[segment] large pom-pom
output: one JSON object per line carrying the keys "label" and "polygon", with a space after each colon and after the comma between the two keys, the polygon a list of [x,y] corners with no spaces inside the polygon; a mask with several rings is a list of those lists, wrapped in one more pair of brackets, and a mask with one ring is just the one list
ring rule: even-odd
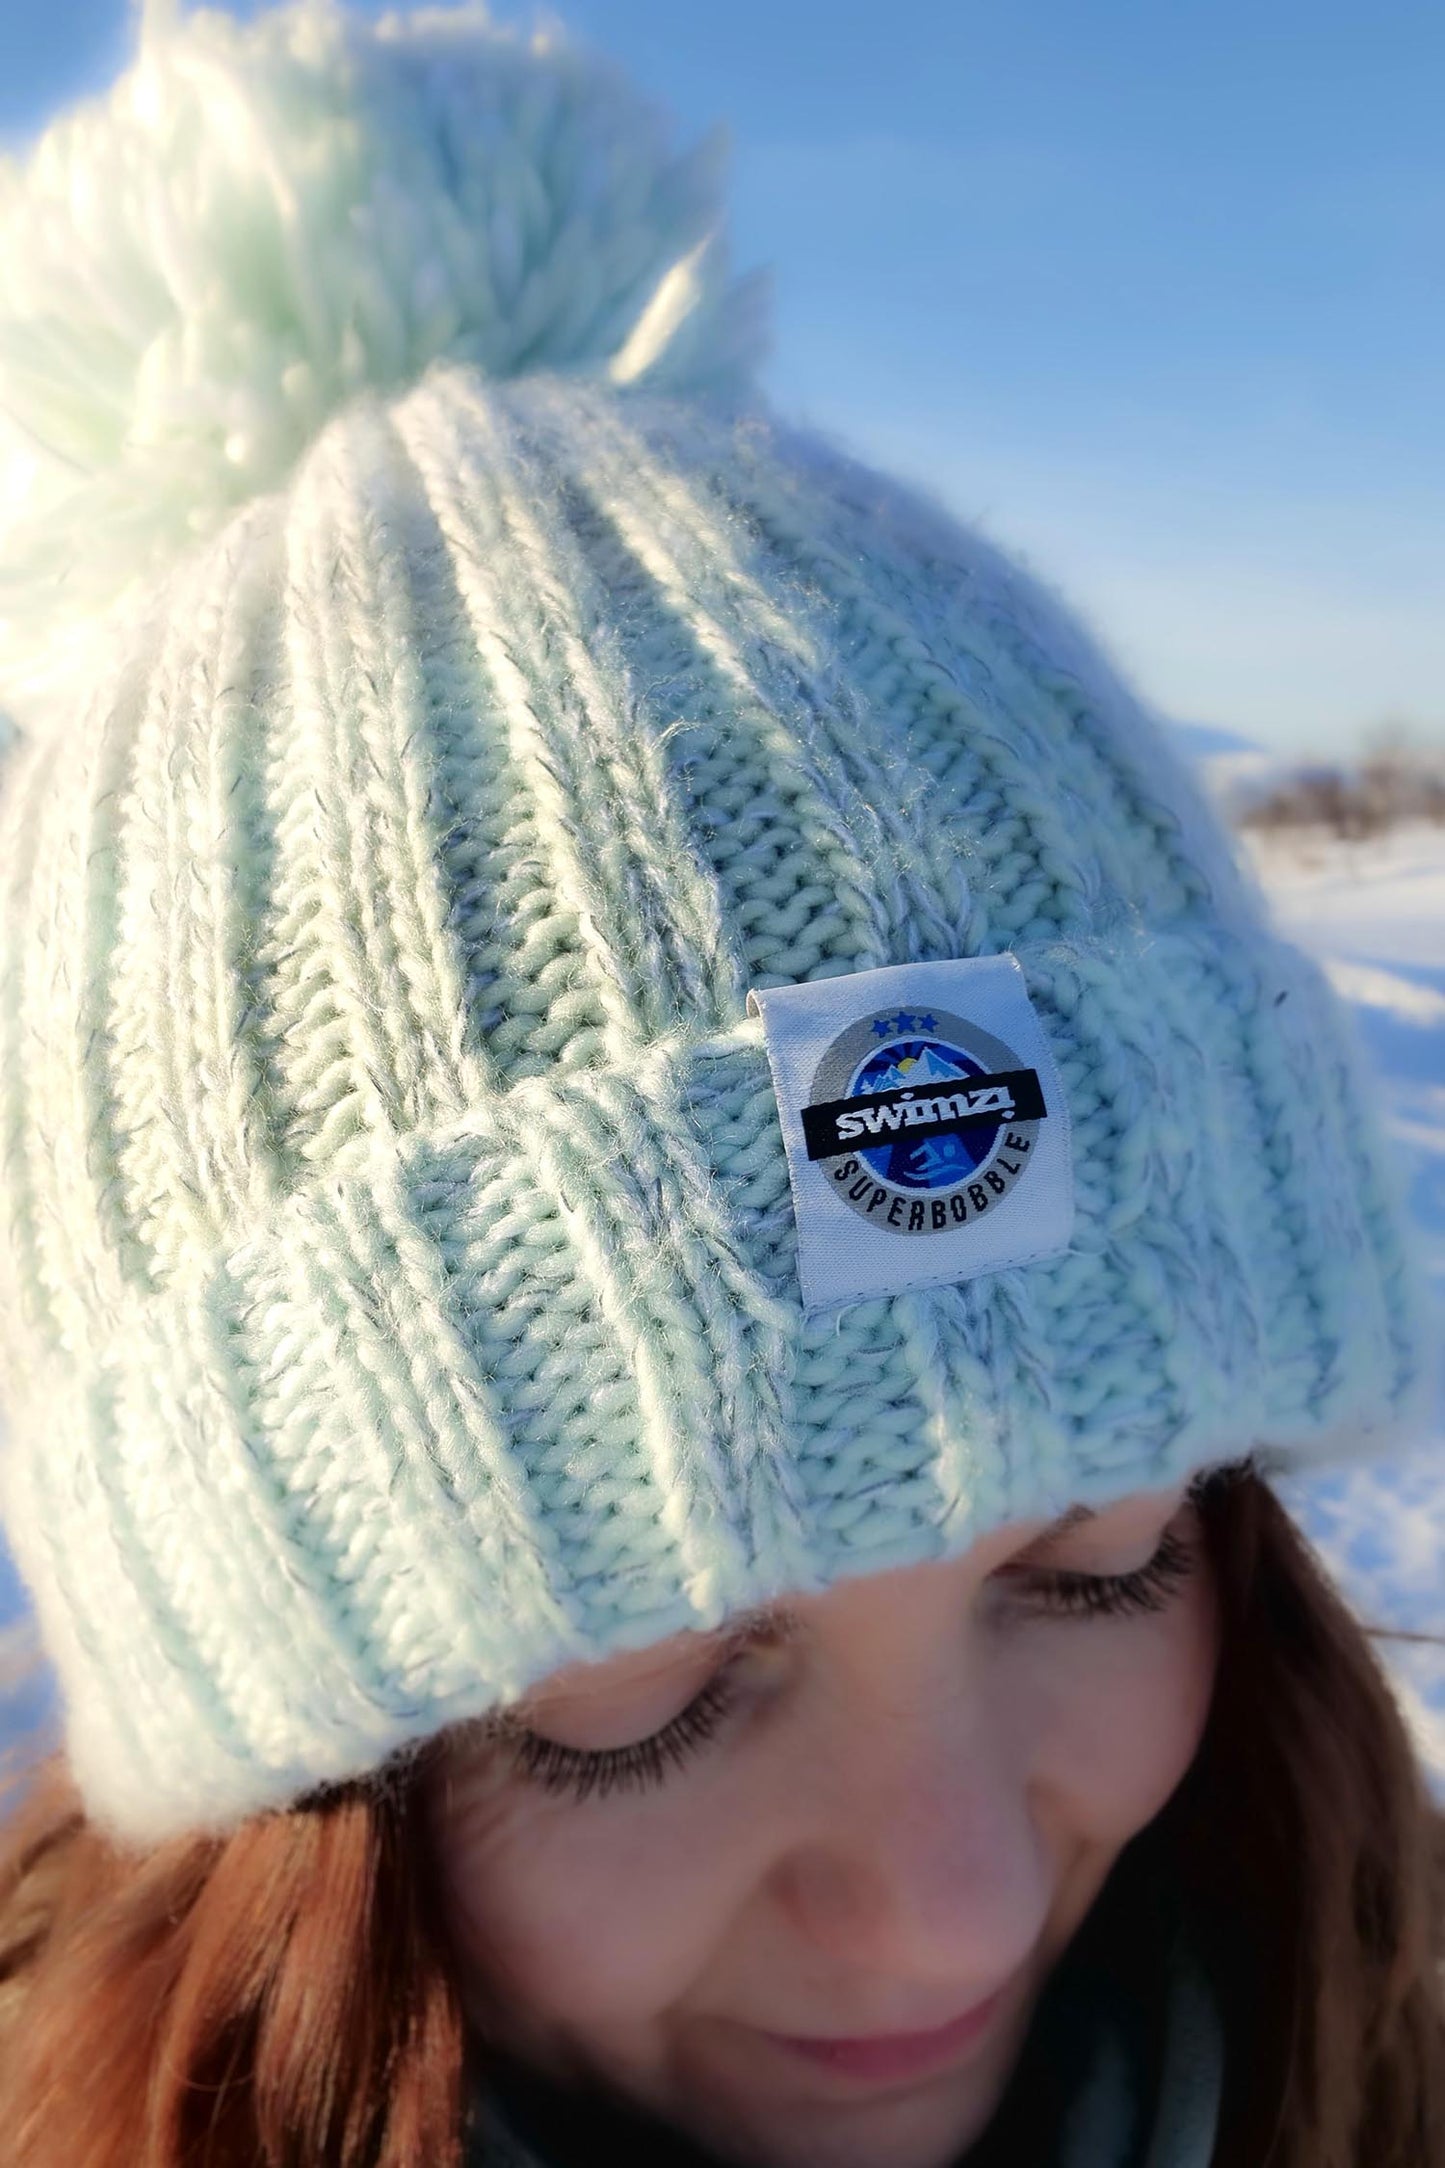
{"label": "large pom-pom", "polygon": [[768,347],[768,273],[730,278],[721,197],[728,134],[719,126],[685,155],[671,149],[668,119],[607,61],[553,28],[520,33],[476,5],[367,20],[321,0],[303,0],[246,23],[210,10],[179,18],[152,0],[134,64],[107,95],[53,124],[24,165],[0,168],[0,701],[22,715],[89,618],[250,497],[278,485],[327,416],[359,389],[398,390],[439,357],[466,358],[494,378],[547,368],[694,395],[741,393]]}

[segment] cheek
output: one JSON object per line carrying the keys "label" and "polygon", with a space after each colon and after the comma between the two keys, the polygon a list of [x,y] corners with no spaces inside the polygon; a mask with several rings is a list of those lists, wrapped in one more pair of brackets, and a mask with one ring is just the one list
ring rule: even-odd
{"label": "cheek", "polygon": [[1213,1591],[1201,1571],[1166,1613],[1121,1619],[1058,1621],[1041,1628],[1014,1683],[1016,1715],[1029,1726],[1027,1761],[1038,1811],[1066,1844],[1119,1849],[1162,1809],[1193,1761],[1207,1719],[1217,1658],[1218,1631]]}
{"label": "cheek", "polygon": [[625,1793],[580,1806],[516,1784],[491,1787],[462,1776],[449,1802],[439,1794],[428,1817],[454,1945],[461,1960],[470,2015],[507,2045],[555,2069],[601,2051],[640,2074],[659,2047],[648,2031],[703,1976],[745,1892],[746,1871],[723,1818],[712,1828],[704,1801],[698,1817],[667,1816],[641,1795]]}

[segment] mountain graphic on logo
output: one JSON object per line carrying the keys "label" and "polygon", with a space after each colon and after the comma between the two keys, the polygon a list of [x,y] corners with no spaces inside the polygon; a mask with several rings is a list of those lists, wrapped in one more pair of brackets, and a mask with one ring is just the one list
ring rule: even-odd
{"label": "mountain graphic on logo", "polygon": [[950,1062],[932,1043],[924,1042],[919,1052],[894,1059],[887,1070],[880,1072],[869,1066],[865,1089],[874,1092],[901,1087],[922,1087],[930,1084],[956,1081],[977,1072],[957,1062]]}

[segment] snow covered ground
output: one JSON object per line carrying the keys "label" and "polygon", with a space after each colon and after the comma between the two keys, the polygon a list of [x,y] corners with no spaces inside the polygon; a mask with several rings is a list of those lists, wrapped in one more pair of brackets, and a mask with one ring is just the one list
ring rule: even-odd
{"label": "snow covered ground", "polygon": [[[1247,832],[1247,847],[1284,930],[1323,959],[1336,988],[1351,1002],[1387,1092],[1389,1126],[1407,1168],[1413,1212],[1445,1329],[1445,828],[1420,825],[1360,843],[1315,834],[1266,841]],[[1288,1487],[1289,1502],[1363,1614],[1383,1626],[1442,1638],[1442,1646],[1404,1641],[1379,1643],[1442,1796],[1445,1792],[1445,1374],[1437,1373],[1435,1434],[1416,1450],[1368,1468],[1300,1481]]]}
{"label": "snow covered ground", "polygon": [[[1387,1091],[1391,1128],[1408,1171],[1411,1197],[1445,1327],[1445,828],[1419,827],[1361,844],[1316,837],[1288,844],[1247,842],[1285,930],[1322,958],[1339,990],[1353,1004]],[[1441,1379],[1434,1436],[1417,1450],[1367,1468],[1299,1481],[1288,1488],[1289,1502],[1363,1614],[1377,1623],[1410,1633],[1445,1636],[1445,1382]],[[1380,1644],[1438,1788],[1445,1799],[1445,1647],[1402,1640]],[[1190,731],[1206,774],[1219,762],[1221,793],[1237,781],[1240,745]],[[18,1592],[0,1553],[0,1665],[3,1661],[3,1621],[21,1608]],[[0,1695],[0,1740],[7,1731]]]}

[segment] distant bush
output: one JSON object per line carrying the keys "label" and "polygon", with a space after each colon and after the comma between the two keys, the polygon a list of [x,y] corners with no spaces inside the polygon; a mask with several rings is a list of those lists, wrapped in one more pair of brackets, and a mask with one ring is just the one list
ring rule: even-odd
{"label": "distant bush", "polygon": [[1237,812],[1242,827],[1266,830],[1320,828],[1344,838],[1369,838],[1408,821],[1445,824],[1445,751],[1390,739],[1378,745],[1354,766],[1308,765],[1282,778]]}

